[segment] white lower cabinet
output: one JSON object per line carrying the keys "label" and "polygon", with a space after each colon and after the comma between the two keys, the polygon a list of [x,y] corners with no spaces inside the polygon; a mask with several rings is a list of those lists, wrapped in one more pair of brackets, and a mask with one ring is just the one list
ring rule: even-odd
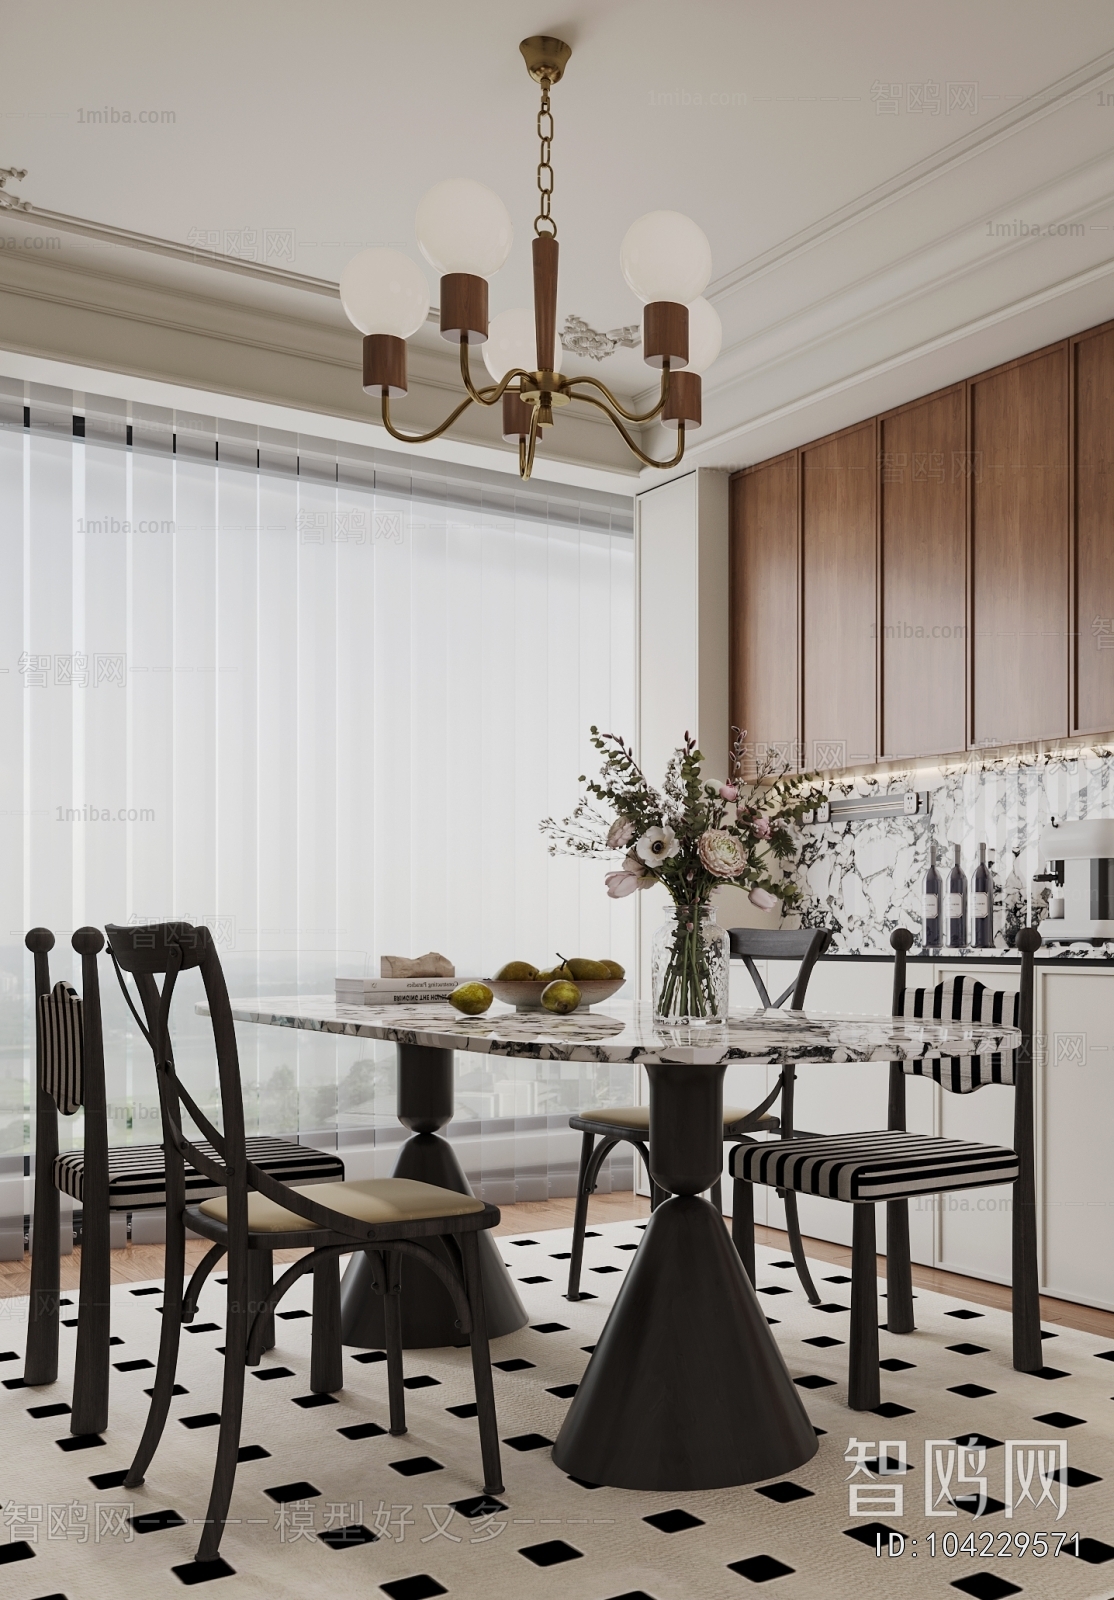
{"label": "white lower cabinet", "polygon": [[1037,1028],[1040,1039],[1037,1074],[1038,1192],[1041,1203],[1042,1286],[1048,1294],[1114,1310],[1114,974],[1073,969],[1037,970]]}

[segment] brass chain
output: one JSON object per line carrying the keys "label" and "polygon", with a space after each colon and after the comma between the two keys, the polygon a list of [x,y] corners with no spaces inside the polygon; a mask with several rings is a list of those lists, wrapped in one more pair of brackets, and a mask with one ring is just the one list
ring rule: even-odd
{"label": "brass chain", "polygon": [[551,215],[551,201],[554,184],[554,174],[550,159],[554,127],[549,95],[550,85],[547,79],[543,79],[541,85],[541,103],[537,119],[537,130],[540,143],[540,157],[537,169],[537,180],[540,208],[534,222],[535,234],[540,237],[547,234],[556,239],[557,231],[556,224]]}

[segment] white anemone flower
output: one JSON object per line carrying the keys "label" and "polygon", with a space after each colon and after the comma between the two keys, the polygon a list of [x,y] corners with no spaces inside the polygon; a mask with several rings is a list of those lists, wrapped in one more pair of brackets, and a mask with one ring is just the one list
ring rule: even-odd
{"label": "white anemone flower", "polygon": [[673,830],[667,826],[650,828],[639,838],[634,848],[637,855],[647,866],[656,867],[679,853],[681,847]]}

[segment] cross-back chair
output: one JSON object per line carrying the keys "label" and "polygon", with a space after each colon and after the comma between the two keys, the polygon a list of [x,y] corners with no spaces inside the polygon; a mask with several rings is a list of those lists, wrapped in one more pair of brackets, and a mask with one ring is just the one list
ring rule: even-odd
{"label": "cross-back chair", "polygon": [[[339,1257],[361,1250],[370,1256],[374,1289],[383,1296],[391,1434],[406,1432],[400,1319],[400,1256],[416,1257],[442,1281],[457,1308],[459,1325],[471,1346],[485,1493],[502,1493],[499,1447],[477,1242],[478,1233],[499,1223],[499,1210],[472,1197],[403,1178],[292,1186],[277,1180],[252,1159],[247,1148],[235,1028],[221,965],[209,929],[174,922],[150,927],[107,927],[109,946],[122,975],[129,973],[138,989],[156,1062],[166,1155],[167,1211],[167,1272],[158,1363],[147,1424],[124,1486],[140,1485],[162,1435],[173,1389],[182,1320],[212,1264],[227,1256],[227,1307],[222,1401],[214,1476],[197,1561],[217,1559],[237,1469],[246,1366],[259,1364],[277,1305],[290,1286],[308,1270],[314,1277],[314,1314],[339,1325]],[[197,967],[204,986],[217,1062],[222,1128],[216,1126],[190,1094],[175,1070],[169,1032],[171,1004],[180,972]],[[213,1241],[187,1294],[182,1289],[186,1229]],[[330,1340],[322,1348],[316,1384],[334,1390],[342,1386],[339,1345]],[[187,1161],[223,1191],[216,1198],[191,1205],[183,1181]],[[270,1259],[277,1248],[305,1250],[265,1294],[253,1293],[253,1283],[270,1282]],[[186,1115],[206,1138],[205,1146],[184,1132]],[[254,1272],[252,1257],[267,1261],[267,1276]]]}

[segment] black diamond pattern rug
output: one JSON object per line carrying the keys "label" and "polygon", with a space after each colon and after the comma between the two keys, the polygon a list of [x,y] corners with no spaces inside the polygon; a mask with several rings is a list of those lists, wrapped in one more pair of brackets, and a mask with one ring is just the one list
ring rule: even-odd
{"label": "black diamond pattern rug", "polygon": [[[1111,1341],[1056,1327],[1056,1365],[1033,1375],[1013,1371],[1009,1314],[919,1291],[913,1335],[879,1333],[882,1403],[874,1414],[846,1409],[849,1320],[843,1304],[811,1308],[783,1256],[758,1249],[758,1288],[779,1289],[774,1336],[820,1439],[815,1458],[769,1482],[707,1492],[633,1493],[570,1479],[552,1464],[552,1448],[644,1231],[628,1222],[594,1229],[584,1254],[598,1297],[568,1303],[558,1263],[569,1258],[567,1229],[498,1241],[513,1262],[530,1325],[491,1345],[506,1492],[484,1496],[468,1350],[419,1350],[406,1355],[408,1435],[391,1437],[382,1352],[345,1350],[345,1388],[333,1398],[310,1395],[311,1284],[302,1279],[282,1305],[276,1344],[246,1388],[240,1467],[220,1561],[202,1566],[194,1558],[207,1503],[221,1398],[225,1287],[211,1280],[179,1359],[180,1386],[161,1445],[141,1489],[125,1491],[122,1480],[143,1428],[161,1321],[158,1292],[113,1291],[113,1328],[130,1357],[113,1368],[109,1429],[72,1444],[68,1430],[75,1329],[62,1329],[60,1382],[32,1391],[19,1384],[26,1302],[2,1301],[14,1386],[0,1388],[0,1421],[6,1446],[0,1468],[0,1592],[14,1600],[157,1600],[194,1587],[273,1600],[453,1597],[458,1600],[725,1600],[757,1591],[786,1600],[991,1600],[1016,1594],[1036,1600],[1105,1600],[1114,1595],[1114,1381]],[[925,1440],[944,1452],[963,1442],[967,1471],[987,1479],[982,1517],[977,1484],[953,1482],[955,1516],[926,1517]],[[1006,1516],[1006,1458],[1014,1440],[1044,1450],[1044,1503]],[[977,1324],[978,1342],[956,1338],[964,1324]],[[815,1263],[818,1279],[844,1279]]]}

